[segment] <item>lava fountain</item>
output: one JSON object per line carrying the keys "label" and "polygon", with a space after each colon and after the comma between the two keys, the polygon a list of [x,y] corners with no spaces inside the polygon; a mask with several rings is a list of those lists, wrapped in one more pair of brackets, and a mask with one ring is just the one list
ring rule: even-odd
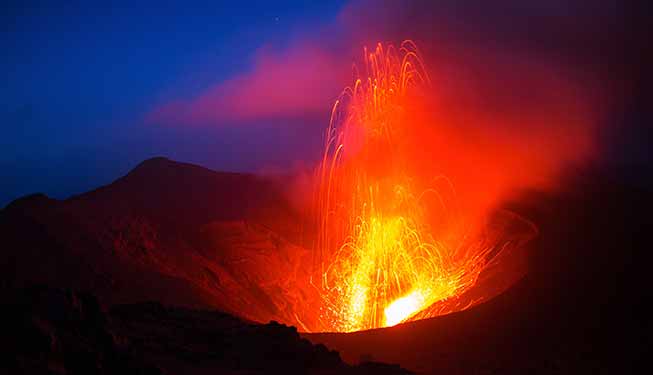
{"label": "lava fountain", "polygon": [[321,296],[320,324],[323,331],[355,331],[396,325],[401,322],[438,315],[453,310],[443,307],[449,301],[454,301],[474,286],[481,273],[499,250],[496,243],[487,239],[477,239],[472,230],[451,208],[445,196],[455,195],[455,189],[444,176],[420,176],[412,173],[410,153],[404,135],[411,130],[411,112],[420,96],[430,88],[431,82],[418,49],[413,41],[404,41],[399,48],[378,44],[373,51],[365,50],[363,69],[355,70],[356,77],[352,86],[345,89],[333,106],[330,123],[326,131],[324,150],[317,172],[318,184],[315,191],[315,207],[318,229],[313,266],[316,274],[312,281]]}

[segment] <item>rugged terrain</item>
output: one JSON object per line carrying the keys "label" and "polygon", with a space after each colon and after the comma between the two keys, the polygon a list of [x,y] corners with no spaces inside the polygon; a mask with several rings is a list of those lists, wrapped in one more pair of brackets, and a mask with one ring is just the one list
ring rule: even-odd
{"label": "rugged terrain", "polygon": [[[234,373],[297,372],[324,373],[401,373],[401,368],[367,362],[395,363],[418,373],[600,373],[633,372],[650,346],[649,240],[652,183],[639,173],[607,170],[573,170],[556,191],[521,193],[503,207],[534,221],[540,234],[528,244],[528,274],[499,296],[465,311],[389,328],[348,334],[301,334],[317,347],[299,337],[308,322],[301,310],[314,308],[315,295],[308,281],[309,253],[301,244],[300,220],[276,182],[249,175],[216,172],[162,158],[149,159],[110,185],[61,201],[37,194],[16,200],[0,211],[2,298],[10,317],[3,320],[4,365],[15,372],[85,373],[94,372]],[[334,349],[349,363],[366,363],[356,368],[343,363]],[[285,327],[270,320],[281,321],[298,328]]]}
{"label": "rugged terrain", "polygon": [[19,287],[36,283],[91,292],[108,304],[154,300],[171,305],[216,309],[237,314],[245,319],[266,322],[274,319],[301,327],[297,313],[312,296],[308,284],[309,257],[307,250],[295,244],[299,234],[299,220],[282,193],[273,182],[251,175],[215,172],[207,169],[162,158],[145,160],[129,173],[111,184],[90,192],[61,201],[36,194],[14,201],[0,212],[0,231],[5,249],[0,260],[0,270],[11,285]]}
{"label": "rugged terrain", "polygon": [[299,336],[296,329],[274,322],[263,324],[248,323],[223,312],[194,310],[175,307],[167,307],[157,302],[117,305],[106,312],[93,295],[46,287],[33,287],[2,292],[5,319],[0,324],[3,334],[0,339],[3,360],[0,364],[1,373],[14,374],[207,374],[267,374],[272,373],[297,374],[408,374],[398,366],[371,362],[354,366],[348,365],[341,360],[339,354],[321,345],[314,345]]}

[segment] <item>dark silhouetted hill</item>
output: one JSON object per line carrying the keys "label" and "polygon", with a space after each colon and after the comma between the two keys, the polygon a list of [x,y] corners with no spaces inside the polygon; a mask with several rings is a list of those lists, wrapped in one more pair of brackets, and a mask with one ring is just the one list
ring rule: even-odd
{"label": "dark silhouetted hill", "polygon": [[237,314],[246,319],[261,321],[278,320],[301,326],[294,314],[307,295],[297,295],[295,284],[308,285],[308,252],[290,241],[298,237],[299,221],[277,183],[252,175],[216,172],[194,165],[174,162],[164,158],[155,158],[144,161],[125,176],[108,185],[63,201],[51,199],[43,195],[32,195],[14,201],[0,212],[0,235],[3,239],[3,251],[0,255],[0,268],[5,282],[17,288],[35,283],[92,292],[108,305],[154,300],[167,304],[200,308],[213,308]]}

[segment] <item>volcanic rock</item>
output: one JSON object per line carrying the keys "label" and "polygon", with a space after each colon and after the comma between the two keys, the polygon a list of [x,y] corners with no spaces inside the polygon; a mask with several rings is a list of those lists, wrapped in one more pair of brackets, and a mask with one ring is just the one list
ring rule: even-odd
{"label": "volcanic rock", "polygon": [[156,302],[116,306],[109,311],[103,310],[95,297],[89,294],[44,287],[34,287],[25,289],[3,291],[4,310],[8,313],[2,323],[3,334],[1,338],[4,359],[0,365],[3,373],[66,374],[148,374],[174,373],[195,374],[211,373],[283,374],[369,374],[372,366],[375,374],[409,374],[398,366],[380,364],[359,366],[351,366],[344,363],[337,352],[329,350],[323,345],[314,345],[299,336],[295,327],[290,327],[274,322],[264,325],[247,323],[226,313],[169,307]]}
{"label": "volcanic rock", "polygon": [[9,285],[20,287],[37,283],[92,292],[108,304],[129,303],[153,300],[172,305],[216,309],[233,313],[249,320],[262,321],[277,320],[303,327],[312,323],[298,320],[299,312],[316,295],[308,283],[309,258],[307,250],[292,241],[297,238],[299,220],[276,183],[252,175],[216,172],[193,165],[174,162],[164,158],[155,158],[144,161],[126,175],[107,186],[61,201],[39,194],[17,199],[0,212],[0,232],[5,250],[0,255],[0,269]]}

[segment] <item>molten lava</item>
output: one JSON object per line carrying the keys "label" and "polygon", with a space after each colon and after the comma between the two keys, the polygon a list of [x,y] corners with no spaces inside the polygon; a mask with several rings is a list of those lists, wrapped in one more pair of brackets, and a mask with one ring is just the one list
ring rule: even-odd
{"label": "molten lava", "polygon": [[[395,325],[407,320],[437,303],[445,302],[461,295],[474,285],[494,247],[486,241],[470,240],[470,228],[448,212],[440,190],[428,185],[435,179],[411,174],[410,146],[404,143],[404,135],[411,131],[411,113],[421,93],[429,88],[430,81],[414,42],[406,41],[397,49],[379,44],[373,52],[365,51],[364,74],[359,73],[352,87],[346,88],[334,105],[318,176],[319,185],[316,190],[316,208],[319,221],[319,231],[314,265],[321,280],[316,285],[322,297],[321,325],[324,331],[354,331]],[[432,226],[434,216],[443,228]],[[439,206],[427,202],[441,202]]]}
{"label": "molten lava", "polygon": [[391,303],[385,310],[385,326],[392,326],[397,324],[424,308],[424,295],[420,290],[416,290],[403,297],[400,298]]}

